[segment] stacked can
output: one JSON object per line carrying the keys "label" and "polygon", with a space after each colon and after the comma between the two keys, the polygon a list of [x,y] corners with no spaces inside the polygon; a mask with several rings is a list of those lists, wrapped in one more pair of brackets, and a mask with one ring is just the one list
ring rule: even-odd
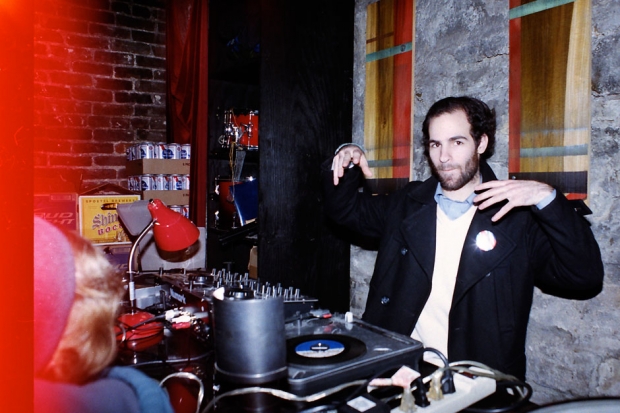
{"label": "stacked can", "polygon": [[156,142],[155,144],[154,159],[165,159],[164,156],[166,149],[166,144],[163,142]]}
{"label": "stacked can", "polygon": [[170,144],[165,144],[163,155],[163,159],[180,159],[181,144],[172,143],[168,143]]}
{"label": "stacked can", "polygon": [[154,159],[155,157],[155,146],[153,142],[143,142],[138,145],[138,150],[136,153],[138,157],[139,155],[139,159]]}
{"label": "stacked can", "polygon": [[190,159],[191,157],[191,144],[182,144],[181,147],[180,155],[180,159]]}
{"label": "stacked can", "polygon": [[150,174],[142,174],[144,175],[140,175],[140,190],[143,191],[151,190],[155,190],[155,182],[154,175]]}
{"label": "stacked can", "polygon": [[141,175],[132,175],[128,177],[128,189],[135,192],[150,190],[190,190],[190,174],[143,174]]}
{"label": "stacked can", "polygon": [[183,215],[185,217],[189,219],[189,205],[169,205],[168,208]]}
{"label": "stacked can", "polygon": [[168,179],[166,174],[158,174],[154,175],[155,190],[168,190]]}
{"label": "stacked can", "polygon": [[128,177],[128,188],[130,191],[134,191],[136,192],[140,191],[140,176],[138,175],[131,175],[129,176]]}
{"label": "stacked can", "polygon": [[[183,144],[159,142],[142,142],[126,148],[126,156],[128,161],[144,159],[191,159],[191,144]],[[189,174],[143,174],[141,175],[132,175],[128,177],[128,186],[129,190],[136,192],[151,190],[190,190],[190,178]],[[180,213],[187,218],[189,218],[189,205],[170,205],[169,208]]]}
{"label": "stacked can", "polygon": [[[144,174],[142,175],[133,175],[128,178],[128,185],[130,190],[136,192],[151,190],[176,190],[189,189],[189,175],[185,174]],[[169,205],[168,207],[172,210],[180,213],[184,216],[189,219],[189,205],[185,204],[186,205]]]}
{"label": "stacked can", "polygon": [[171,174],[167,176],[168,180],[167,179],[168,185],[168,190],[182,190],[183,188],[183,184],[182,175],[180,174]]}
{"label": "stacked can", "polygon": [[128,161],[143,159],[191,159],[191,145],[189,144],[168,143],[162,142],[140,142],[142,143],[134,144],[126,149],[126,157]]}
{"label": "stacked can", "polygon": [[[191,159],[191,144],[185,144],[158,142],[141,142],[131,146],[126,149],[126,156],[128,161],[144,159]],[[173,179],[169,174],[158,174],[151,176],[147,175],[136,175],[128,177],[128,188],[133,191],[156,190],[174,190],[189,189],[189,175],[183,175],[175,178],[174,184],[170,184]]]}

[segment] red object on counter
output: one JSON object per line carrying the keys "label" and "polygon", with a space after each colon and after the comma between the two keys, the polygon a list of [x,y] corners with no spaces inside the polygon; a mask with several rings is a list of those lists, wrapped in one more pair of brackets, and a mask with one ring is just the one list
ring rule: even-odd
{"label": "red object on counter", "polygon": [[148,207],[150,213],[154,221],[153,232],[154,240],[158,247],[165,251],[178,251],[189,247],[196,242],[200,234],[198,228],[188,219],[181,214],[170,209],[159,199],[154,199],[149,202]]}

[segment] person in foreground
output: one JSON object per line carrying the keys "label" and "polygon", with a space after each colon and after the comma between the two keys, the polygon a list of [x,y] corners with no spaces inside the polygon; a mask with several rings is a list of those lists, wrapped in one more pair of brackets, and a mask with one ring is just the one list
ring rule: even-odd
{"label": "person in foreground", "polygon": [[102,254],[93,247],[91,243],[73,232],[64,231],[35,216],[34,228],[34,412],[42,413],[174,413],[167,395],[156,381],[131,367],[109,367],[116,354],[116,340],[114,332],[114,324],[123,292],[121,277],[115,274],[111,265]]}
{"label": "person in foreground", "polygon": [[486,161],[493,154],[496,129],[495,112],[482,101],[469,97],[449,97],[432,104],[423,123],[423,141],[432,176],[424,182],[416,181],[391,194],[374,196],[358,189],[363,183],[364,176],[372,176],[362,148],[351,143],[337,149],[336,155],[322,166],[326,213],[332,220],[361,234],[379,239],[379,247],[363,319],[371,323],[412,337],[440,351],[452,361],[474,360],[523,380],[526,372],[525,341],[534,288],[600,292],[602,287],[603,269],[599,248],[586,220],[574,210],[563,194],[543,182],[518,180],[498,180]]}

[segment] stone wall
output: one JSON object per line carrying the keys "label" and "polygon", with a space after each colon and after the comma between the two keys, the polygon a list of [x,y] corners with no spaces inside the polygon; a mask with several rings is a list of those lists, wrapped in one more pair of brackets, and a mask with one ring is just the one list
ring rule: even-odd
{"label": "stone wall", "polygon": [[[616,245],[620,232],[620,175],[619,157],[620,147],[620,55],[620,9],[616,0],[592,0],[592,110],[590,204],[593,214],[588,217],[601,248],[606,273],[604,291],[595,298],[587,301],[573,301],[547,296],[536,290],[527,341],[528,381],[534,388],[533,401],[540,403],[584,397],[620,396],[620,253]],[[501,180],[507,177],[508,151],[508,1],[486,0],[416,0],[414,135],[415,143],[414,176],[423,180],[430,175],[420,145],[422,120],[429,106],[438,99],[449,95],[466,94],[478,97],[495,107],[498,115],[498,129],[496,153],[489,162]],[[355,96],[353,122],[354,141],[363,141],[364,70],[366,7],[375,0],[356,0]],[[358,315],[363,311],[376,252],[351,246],[351,310]]]}

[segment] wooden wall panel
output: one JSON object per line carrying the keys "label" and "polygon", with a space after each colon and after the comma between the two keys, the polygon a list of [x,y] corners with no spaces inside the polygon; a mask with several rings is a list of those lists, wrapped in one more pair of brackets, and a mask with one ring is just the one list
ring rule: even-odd
{"label": "wooden wall panel", "polygon": [[542,180],[559,188],[571,198],[586,199],[589,161],[590,113],[590,0],[540,0],[527,2],[511,0],[510,40],[510,150],[509,175],[517,178]]}
{"label": "wooden wall panel", "polygon": [[413,38],[414,0],[382,0],[367,7],[367,43],[364,133],[364,143],[370,165],[377,180],[396,179],[404,183],[410,180],[412,156],[412,101],[411,97],[413,77]]}

